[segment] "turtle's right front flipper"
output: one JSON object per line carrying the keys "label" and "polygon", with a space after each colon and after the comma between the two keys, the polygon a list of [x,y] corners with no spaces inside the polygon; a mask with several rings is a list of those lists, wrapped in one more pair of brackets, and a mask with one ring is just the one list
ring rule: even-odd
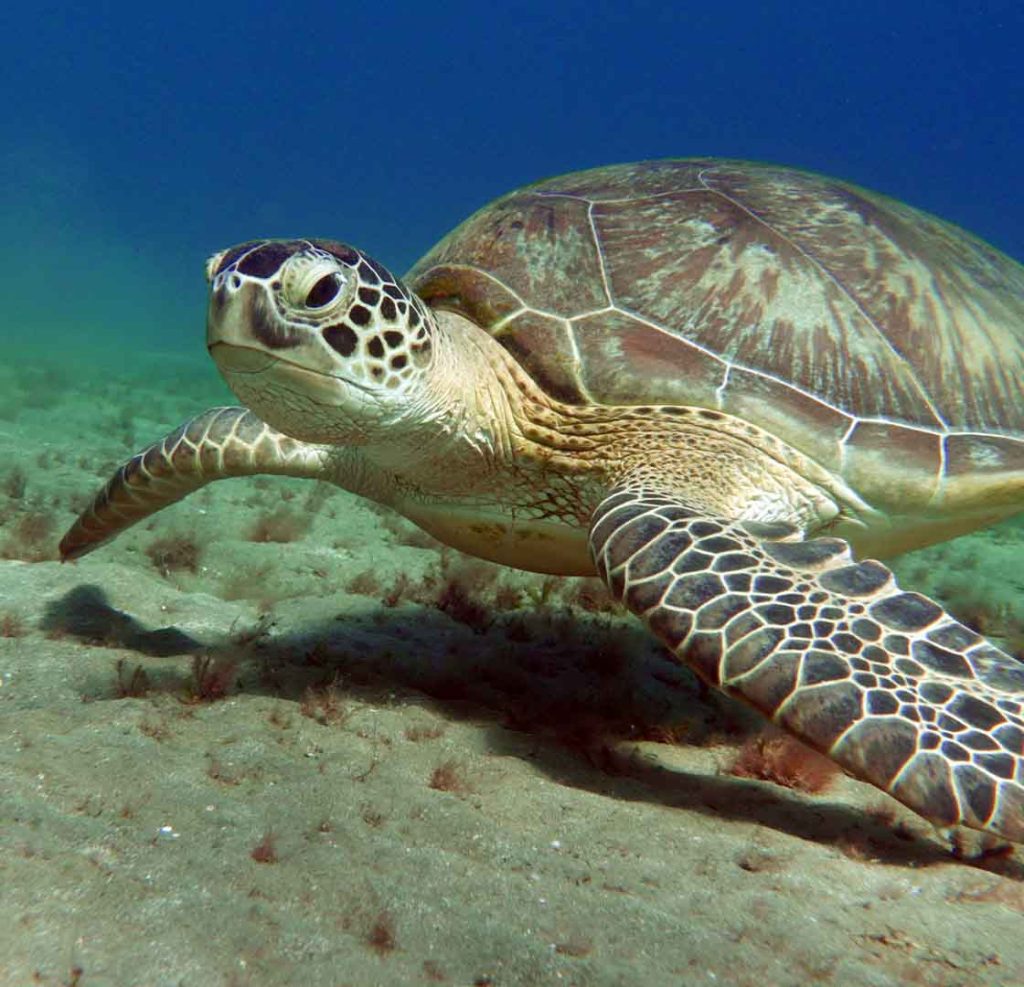
{"label": "turtle's right front flipper", "polygon": [[309,478],[321,476],[326,451],[320,446],[301,442],[276,431],[243,407],[220,407],[203,412],[121,466],[65,535],[59,546],[62,562],[79,558],[146,517],[175,502],[212,481],[232,477],[265,474],[289,475]]}

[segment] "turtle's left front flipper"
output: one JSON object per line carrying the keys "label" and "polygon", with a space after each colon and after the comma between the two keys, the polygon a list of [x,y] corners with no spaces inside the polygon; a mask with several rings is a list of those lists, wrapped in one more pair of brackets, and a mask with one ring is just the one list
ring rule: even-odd
{"label": "turtle's left front flipper", "polygon": [[326,452],[322,447],[301,442],[276,431],[245,408],[222,407],[209,409],[122,465],[62,538],[59,548],[62,561],[76,560],[144,518],[177,501],[210,482],[223,478],[263,474],[274,474],[316,478],[321,475]]}
{"label": "turtle's left front flipper", "polygon": [[962,824],[1024,843],[1024,665],[990,644],[922,595],[899,590],[889,569],[874,561],[854,562],[846,542],[832,538],[804,540],[796,526],[725,520],[691,510],[677,498],[650,490],[620,487],[600,504],[593,519],[589,543],[598,571],[615,595],[703,680],[741,699],[844,767],[851,775],[874,784],[939,826]]}

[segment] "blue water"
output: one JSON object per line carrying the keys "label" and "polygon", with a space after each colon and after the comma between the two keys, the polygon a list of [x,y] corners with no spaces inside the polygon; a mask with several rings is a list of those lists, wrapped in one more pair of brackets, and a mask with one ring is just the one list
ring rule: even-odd
{"label": "blue water", "polygon": [[0,342],[29,339],[66,346],[202,350],[204,257],[233,242],[262,235],[328,235],[354,242],[401,272],[456,222],[499,193],[548,175],[604,163],[662,156],[717,155],[769,160],[821,170],[888,193],[959,223],[1023,259],[1024,78],[1020,64],[1024,6],[1016,2],[697,3],[326,3],[312,3],[8,4],[0,15],[2,153],[0,157]]}

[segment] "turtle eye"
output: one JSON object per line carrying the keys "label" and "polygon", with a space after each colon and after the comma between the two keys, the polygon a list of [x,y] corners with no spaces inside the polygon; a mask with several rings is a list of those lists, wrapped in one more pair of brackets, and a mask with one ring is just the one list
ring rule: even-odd
{"label": "turtle eye", "polygon": [[305,306],[309,308],[321,308],[328,304],[336,298],[340,289],[338,276],[332,273],[321,277],[313,286],[308,293],[305,300]]}

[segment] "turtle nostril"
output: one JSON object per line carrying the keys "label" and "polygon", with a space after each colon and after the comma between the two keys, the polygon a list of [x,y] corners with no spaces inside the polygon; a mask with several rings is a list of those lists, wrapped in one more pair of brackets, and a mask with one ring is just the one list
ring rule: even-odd
{"label": "turtle nostril", "polygon": [[306,296],[305,305],[310,308],[320,308],[331,302],[338,294],[340,286],[337,276],[333,274],[329,274],[322,277],[315,283]]}

